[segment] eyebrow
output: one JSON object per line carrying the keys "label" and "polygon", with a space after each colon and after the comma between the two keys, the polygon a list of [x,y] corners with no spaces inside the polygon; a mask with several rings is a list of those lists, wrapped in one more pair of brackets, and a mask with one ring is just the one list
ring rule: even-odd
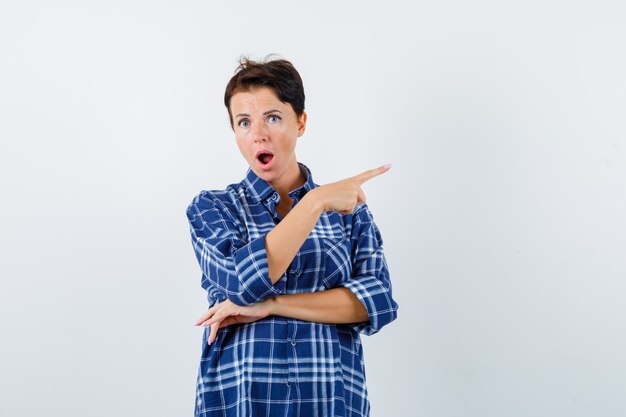
{"label": "eyebrow", "polygon": [[[267,115],[271,113],[278,113],[282,114],[282,112],[276,109],[272,109],[263,113],[263,115]],[[240,113],[236,115],[235,118],[242,117],[250,117],[250,115],[246,113]]]}

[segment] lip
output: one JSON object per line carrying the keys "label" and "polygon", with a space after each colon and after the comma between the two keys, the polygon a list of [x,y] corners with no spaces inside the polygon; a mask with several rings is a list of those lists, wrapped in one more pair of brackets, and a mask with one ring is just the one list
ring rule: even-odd
{"label": "lip", "polygon": [[[255,155],[255,159],[260,168],[264,170],[268,170],[272,167],[275,160],[275,156],[273,152],[266,150],[259,150]],[[273,158],[266,164],[262,164],[260,160],[259,161],[259,156],[264,153],[269,154],[273,156]]]}
{"label": "lip", "polygon": [[273,157],[274,155],[274,153],[268,150],[264,150],[262,149],[258,151],[257,151],[255,155],[255,159],[258,160],[259,156],[264,153],[271,154]]}

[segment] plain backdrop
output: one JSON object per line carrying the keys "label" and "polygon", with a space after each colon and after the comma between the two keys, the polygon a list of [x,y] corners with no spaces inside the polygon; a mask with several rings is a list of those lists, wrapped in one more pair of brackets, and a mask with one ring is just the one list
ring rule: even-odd
{"label": "plain backdrop", "polygon": [[372,416],[483,417],[626,416],[626,220],[626,56],[626,3],[619,1],[302,1],[124,1],[2,1],[0,8],[0,416],[180,417],[193,415],[196,376],[201,350],[201,330],[192,324],[207,309],[184,209],[200,190],[222,188],[243,178],[248,165],[238,153],[222,101],[224,88],[242,54],[258,59],[275,52],[292,61],[304,79],[309,123],[297,149],[298,158],[312,169],[316,183],[332,182],[385,163],[393,163],[392,171],[365,184],[368,201],[383,237],[400,318],[374,336],[363,338]]}

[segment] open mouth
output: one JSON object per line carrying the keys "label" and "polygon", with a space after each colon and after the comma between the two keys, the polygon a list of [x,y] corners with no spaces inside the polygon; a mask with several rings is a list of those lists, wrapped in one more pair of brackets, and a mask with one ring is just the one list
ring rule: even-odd
{"label": "open mouth", "polygon": [[273,154],[265,152],[261,152],[257,157],[257,158],[263,166],[264,165],[268,165],[272,160],[274,156],[273,155]]}

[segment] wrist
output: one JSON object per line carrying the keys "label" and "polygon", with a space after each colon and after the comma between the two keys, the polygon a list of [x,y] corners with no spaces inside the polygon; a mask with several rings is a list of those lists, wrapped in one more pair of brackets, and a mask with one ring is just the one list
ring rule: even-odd
{"label": "wrist", "polygon": [[305,203],[306,206],[316,215],[321,215],[324,211],[323,203],[321,200],[320,195],[319,188],[315,188],[307,193],[302,199],[299,204]]}

